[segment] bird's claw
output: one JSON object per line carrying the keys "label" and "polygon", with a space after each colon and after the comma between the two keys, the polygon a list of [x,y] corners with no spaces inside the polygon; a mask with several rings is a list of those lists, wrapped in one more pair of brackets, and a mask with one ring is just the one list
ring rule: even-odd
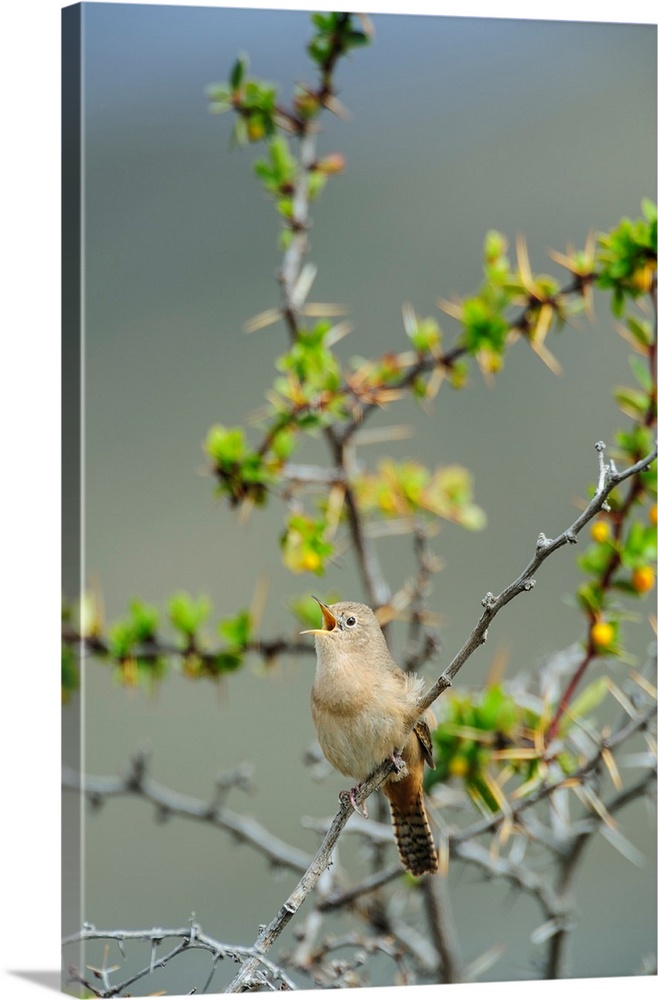
{"label": "bird's claw", "polygon": [[390,757],[393,767],[393,769],[396,774],[400,774],[406,767],[406,763],[400,752],[396,748]]}
{"label": "bird's claw", "polygon": [[340,794],[341,799],[347,798],[355,812],[362,814],[364,818],[368,818],[367,806],[365,800],[360,807],[356,800],[356,795],[360,789],[360,785],[356,785],[348,791],[342,791]]}

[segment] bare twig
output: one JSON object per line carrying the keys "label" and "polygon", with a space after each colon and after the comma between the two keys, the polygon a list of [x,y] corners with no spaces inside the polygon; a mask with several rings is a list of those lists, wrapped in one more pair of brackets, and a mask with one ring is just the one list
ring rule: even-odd
{"label": "bare twig", "polygon": [[462,982],[464,978],[459,946],[446,878],[442,873],[433,878],[423,880],[422,886],[431,937],[441,959],[440,968],[441,981],[445,983],[455,983]]}
{"label": "bare twig", "polygon": [[63,788],[84,793],[93,805],[99,805],[111,797],[130,796],[142,798],[155,806],[160,819],[179,816],[207,823],[232,834],[238,841],[248,843],[257,851],[265,856],[272,864],[298,872],[305,872],[311,860],[309,855],[276,837],[256,820],[239,814],[226,808],[222,801],[225,785],[218,779],[218,793],[213,800],[205,801],[175,792],[148,777],[146,773],[146,759],[144,754],[136,754],[132,761],[130,770],[122,777],[81,776],[68,767],[63,770]]}
{"label": "bare twig", "polygon": [[[124,992],[129,986],[164,966],[178,955],[186,951],[197,949],[209,951],[214,958],[213,971],[218,961],[226,959],[238,962],[252,955],[252,949],[243,946],[225,944],[204,933],[198,923],[192,922],[189,926],[176,928],[153,928],[149,930],[100,930],[88,923],[80,931],[65,938],[62,942],[63,946],[86,941],[116,941],[123,953],[125,942],[140,941],[152,942],[152,956],[149,965],[113,986],[106,982],[103,990],[93,987],[75,970],[71,970],[72,977],[100,997],[107,998],[116,996]],[[289,989],[297,989],[295,982],[276,964],[263,957],[262,963],[274,980],[278,980]],[[158,957],[156,949],[167,938],[180,939],[179,943],[167,953]]]}
{"label": "bare twig", "polygon": [[[556,898],[558,907],[565,913],[574,910],[575,904],[572,894],[573,879],[583,852],[590,840],[604,822],[603,817],[594,812],[590,812],[583,829],[573,836],[565,847],[560,862],[556,884]],[[569,922],[556,926],[556,931],[550,938],[544,975],[548,979],[561,978],[565,972],[566,950],[567,938],[570,927]],[[611,816],[639,797],[647,794],[649,788],[656,783],[656,767],[649,769],[631,786],[616,795],[606,806],[607,813]]]}

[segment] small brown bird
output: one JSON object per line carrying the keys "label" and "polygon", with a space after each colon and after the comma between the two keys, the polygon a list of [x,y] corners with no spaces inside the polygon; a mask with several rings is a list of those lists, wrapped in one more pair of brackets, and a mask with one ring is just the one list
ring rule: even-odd
{"label": "small brown bird", "polygon": [[[373,611],[361,603],[343,602],[327,606],[316,598],[322,612],[324,627],[305,631],[315,636],[317,667],[311,694],[311,711],[319,742],[326,759],[341,773],[362,782],[387,758],[402,757],[407,766],[402,773],[392,773],[381,786],[389,801],[398,850],[405,869],[416,876],[438,871],[438,859],[425,808],[423,792],[424,763],[434,768],[432,744],[428,721],[435,722],[430,712],[416,722],[417,706],[424,681],[399,669],[390,655],[385,638]],[[354,794],[358,786],[348,793],[355,808]]]}

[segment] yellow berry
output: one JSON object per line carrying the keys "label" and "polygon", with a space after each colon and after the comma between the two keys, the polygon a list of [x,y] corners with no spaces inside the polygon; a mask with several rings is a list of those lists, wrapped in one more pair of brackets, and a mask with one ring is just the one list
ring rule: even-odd
{"label": "yellow berry", "polygon": [[301,569],[308,571],[315,571],[320,567],[321,561],[319,554],[311,550],[305,553],[300,561]]}
{"label": "yellow berry", "polygon": [[609,647],[613,640],[614,636],[614,630],[612,624],[602,621],[594,624],[591,629],[591,640],[594,646],[598,651]]}
{"label": "yellow berry", "polygon": [[606,521],[601,520],[594,522],[591,528],[591,535],[594,541],[598,543],[602,543],[607,541],[610,535],[610,524]]}
{"label": "yellow berry", "polygon": [[649,510],[649,520],[653,526],[658,526],[658,505],[654,503]]}
{"label": "yellow berry", "polygon": [[463,777],[468,773],[469,765],[467,758],[460,754],[455,756],[450,760],[449,767],[450,774],[455,777]]}
{"label": "yellow berry", "polygon": [[379,506],[382,513],[389,514],[394,514],[396,511],[396,504],[392,492],[382,493],[379,497]]}
{"label": "yellow berry", "polygon": [[655,580],[654,571],[649,566],[642,566],[634,569],[632,575],[632,585],[637,592],[642,594],[648,592],[653,588]]}
{"label": "yellow berry", "polygon": [[262,139],[265,135],[265,128],[263,122],[252,118],[247,122],[247,133],[248,137],[251,142],[256,142]]}
{"label": "yellow berry", "polygon": [[644,265],[636,269],[630,279],[631,286],[643,292],[650,292],[653,284],[653,277],[656,267],[655,261],[647,261]]}

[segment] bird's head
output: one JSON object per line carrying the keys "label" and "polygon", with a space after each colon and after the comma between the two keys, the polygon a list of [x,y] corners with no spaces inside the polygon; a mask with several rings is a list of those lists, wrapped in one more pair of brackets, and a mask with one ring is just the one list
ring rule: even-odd
{"label": "bird's head", "polygon": [[354,602],[343,602],[327,605],[314,596],[322,612],[322,628],[304,630],[301,634],[313,634],[316,638],[316,647],[319,654],[323,649],[341,652],[358,653],[366,648],[373,653],[381,651],[388,655],[388,650],[384,636],[376,616],[368,606]]}

